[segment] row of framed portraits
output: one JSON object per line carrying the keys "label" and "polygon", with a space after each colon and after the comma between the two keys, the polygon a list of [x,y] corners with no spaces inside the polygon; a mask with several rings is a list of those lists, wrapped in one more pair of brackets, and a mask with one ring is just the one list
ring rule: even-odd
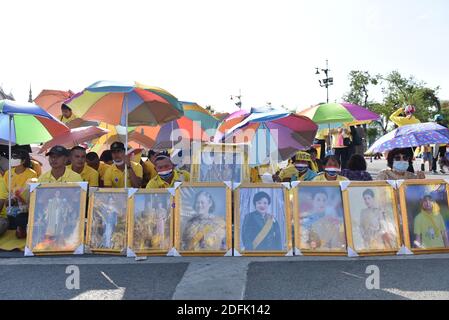
{"label": "row of framed portraits", "polygon": [[312,255],[385,255],[399,253],[422,253],[449,252],[448,234],[449,220],[448,187],[445,180],[410,180],[404,181],[350,182],[301,182],[291,186],[287,184],[235,184],[231,186],[221,183],[181,183],[174,189],[139,190],[135,189],[92,189],[87,202],[87,186],[82,184],[43,184],[32,187],[31,192],[26,255],[84,253],[115,254],[133,256],[164,255],[170,252],[182,255],[222,255],[231,253],[246,255],[264,255],[268,256],[297,254]]}

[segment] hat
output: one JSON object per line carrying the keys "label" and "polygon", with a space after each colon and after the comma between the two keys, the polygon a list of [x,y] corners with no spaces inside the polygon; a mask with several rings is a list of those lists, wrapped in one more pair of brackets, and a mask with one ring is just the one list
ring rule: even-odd
{"label": "hat", "polygon": [[123,143],[118,141],[116,142],[115,142],[111,145],[110,150],[113,151],[125,151],[125,147]]}
{"label": "hat", "polygon": [[46,156],[53,154],[61,156],[69,156],[69,149],[68,151],[65,147],[58,145],[53,147],[52,147],[48,153],[46,153]]}
{"label": "hat", "polygon": [[309,153],[302,151],[298,151],[295,155],[294,159],[296,160],[294,161],[307,161],[311,162],[311,157]]}

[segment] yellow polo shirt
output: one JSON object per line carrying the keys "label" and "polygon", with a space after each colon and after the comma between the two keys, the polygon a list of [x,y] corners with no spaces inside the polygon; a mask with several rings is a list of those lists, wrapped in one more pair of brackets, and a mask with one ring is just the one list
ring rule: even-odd
{"label": "yellow polo shirt", "polygon": [[149,175],[149,180],[151,180],[152,179],[158,175],[154,165],[151,161],[147,160],[149,161],[144,162],[144,169]]}
{"label": "yellow polo shirt", "polygon": [[[124,179],[125,172],[120,170],[114,163],[111,167],[106,170],[103,181],[104,181],[104,186],[106,187],[121,188],[125,188]],[[143,169],[141,165],[132,161],[131,163],[132,168],[137,177],[142,178],[143,176]],[[127,187],[132,187],[129,173],[128,172]]]}
{"label": "yellow polo shirt", "polygon": [[175,182],[189,182],[190,180],[190,175],[187,171],[183,170],[179,170],[175,169],[173,178],[170,184],[168,183],[157,175],[147,183],[146,189],[158,189],[169,188],[173,187]]}
{"label": "yellow polo shirt", "polygon": [[51,170],[47,172],[46,172],[39,177],[38,182],[43,183],[54,183],[75,182],[83,182],[83,180],[81,176],[77,173],[66,167],[64,174],[58,179],[57,179],[52,175]]}
{"label": "yellow polo shirt", "polygon": [[[8,191],[4,180],[2,179],[0,179],[0,200],[6,200],[7,202],[8,196]],[[0,213],[0,217],[6,217],[6,207],[7,203],[5,202],[4,206],[1,209]]]}
{"label": "yellow polo shirt", "polygon": [[[92,187],[98,187],[99,185],[99,173],[94,169],[85,164],[85,165],[81,173],[80,174],[83,180],[83,181],[88,182],[89,186]],[[70,169],[71,171],[72,169],[72,165],[70,165],[66,167]]]}
{"label": "yellow polo shirt", "polygon": [[112,166],[110,165],[105,163],[101,161],[100,160],[98,171],[99,175],[101,180],[104,180],[104,176],[107,170],[108,169]]}
{"label": "yellow polo shirt", "polygon": [[[324,172],[319,174],[311,181],[329,181],[331,180],[327,180],[325,176],[325,174]],[[347,178],[343,176],[337,175],[337,179],[331,181],[345,181],[349,180]]]}
{"label": "yellow polo shirt", "polygon": [[[15,170],[13,169],[11,173],[11,188],[13,192],[13,194],[16,190],[20,189],[23,189],[27,187],[27,182],[32,179],[38,177],[36,172],[30,168],[26,168],[25,171],[20,174],[17,174]],[[5,184],[7,189],[8,189],[9,185],[9,173],[10,172],[6,171],[4,177]]]}
{"label": "yellow polo shirt", "polygon": [[72,111],[72,114],[69,118],[65,118],[62,114],[59,119],[60,119],[61,122],[65,124],[78,118],[77,117]]}

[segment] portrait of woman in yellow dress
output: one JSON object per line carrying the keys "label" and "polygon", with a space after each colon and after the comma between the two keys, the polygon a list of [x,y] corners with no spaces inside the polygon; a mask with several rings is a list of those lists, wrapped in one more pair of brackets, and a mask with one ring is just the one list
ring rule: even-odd
{"label": "portrait of woman in yellow dress", "polygon": [[[194,199],[192,206],[193,214],[189,215],[184,214],[188,209],[189,201],[183,196],[182,220],[181,224],[183,225],[182,234],[182,242],[181,246],[183,251],[215,251],[226,250],[226,223],[224,209],[222,214],[215,212],[224,208],[217,207],[212,193],[203,189],[196,192],[193,199]],[[226,191],[223,187],[223,193]]]}

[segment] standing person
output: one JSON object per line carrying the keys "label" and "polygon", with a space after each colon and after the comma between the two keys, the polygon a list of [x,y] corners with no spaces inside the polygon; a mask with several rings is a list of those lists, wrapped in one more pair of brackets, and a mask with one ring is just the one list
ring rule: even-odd
{"label": "standing person", "polygon": [[364,155],[366,148],[366,134],[365,129],[361,126],[363,125],[358,124],[355,129],[360,140],[360,144],[355,146],[357,147],[355,149],[355,154],[357,154]]}
{"label": "standing person", "polygon": [[[434,174],[437,174],[437,166],[438,158],[444,158],[446,153],[446,145],[444,144],[435,144],[433,150],[433,155],[432,170]],[[444,124],[444,119],[442,115],[438,114],[434,116],[434,121],[438,124],[447,128],[447,124]],[[444,174],[446,173],[443,166],[440,165],[440,171],[443,175]]]}
{"label": "standing person", "polygon": [[76,119],[77,117],[72,111],[72,110],[68,105],[64,104],[61,105],[61,110],[62,114],[59,120],[65,124],[66,124]]}
{"label": "standing person", "polygon": [[360,134],[359,136],[359,132],[355,126],[350,126],[350,130],[352,138],[352,143],[350,147],[350,154],[349,158],[354,154],[362,154],[363,156],[363,152],[361,152],[362,147],[363,148],[362,144],[362,140]]}
{"label": "standing person", "polygon": [[324,172],[321,173],[316,176],[313,180],[314,181],[344,181],[349,180],[345,177],[340,175],[341,170],[340,165],[340,163],[336,157],[332,156],[328,156],[326,157],[325,157],[323,162]]}
{"label": "standing person", "polygon": [[71,149],[70,153],[70,157],[71,163],[68,168],[81,175],[83,181],[88,182],[89,187],[99,187],[99,173],[95,170],[86,164],[86,149],[80,146],[76,146]]}
{"label": "standing person", "polygon": [[393,113],[390,117],[390,120],[399,127],[412,124],[420,123],[420,120],[416,118],[413,114],[415,111],[415,107],[410,105],[409,105],[404,108],[400,108]]}
{"label": "standing person", "polygon": [[70,153],[65,147],[61,146],[53,146],[47,154],[51,168],[51,170],[44,173],[38,178],[38,182],[43,183],[54,183],[77,182],[82,182],[83,180],[81,176],[66,166],[67,161],[70,155]]}
{"label": "standing person", "polygon": [[175,182],[190,182],[190,175],[187,171],[175,169],[174,165],[170,158],[167,154],[160,154],[155,160],[155,168],[158,173],[159,174],[149,181],[145,189],[154,189],[169,188],[173,187]]}
{"label": "standing person", "polygon": [[[104,177],[104,187],[120,188],[124,188],[128,187],[135,188],[140,188],[141,186],[143,175],[143,169],[141,165],[130,160],[130,155],[125,155],[125,147],[123,143],[119,142],[114,142],[111,146],[110,150],[111,150],[113,161],[114,162],[112,166],[106,170]],[[128,174],[126,185],[124,180],[125,178],[125,165],[127,168],[127,176]]]}
{"label": "standing person", "polygon": [[316,138],[317,144],[321,145],[320,146],[320,155],[319,159],[323,160],[326,155],[326,139],[329,134],[328,129],[318,130],[315,140]]}
{"label": "standing person", "polygon": [[410,154],[410,148],[401,149],[397,148],[392,150],[388,153],[387,160],[387,164],[388,168],[381,171],[379,173],[377,176],[377,180],[392,180],[415,179],[425,179],[425,174],[421,171],[416,174],[408,171],[408,167],[413,166],[413,158]]}
{"label": "standing person", "polygon": [[347,166],[347,162],[350,156],[350,150],[352,143],[350,131],[344,128],[340,128],[331,130],[332,136],[332,147],[334,151],[336,159],[338,160],[341,165],[341,169],[345,169]]}

